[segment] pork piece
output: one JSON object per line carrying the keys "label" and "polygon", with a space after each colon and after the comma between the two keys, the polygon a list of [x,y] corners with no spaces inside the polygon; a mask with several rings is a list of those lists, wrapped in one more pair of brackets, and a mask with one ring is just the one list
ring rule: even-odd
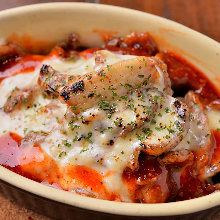
{"label": "pork piece", "polygon": [[108,35],[104,35],[104,40],[106,43],[103,47],[114,51],[119,51],[123,54],[129,54],[145,56],[153,56],[157,54],[158,53],[158,49],[153,39],[149,33],[145,32],[139,33],[133,32],[123,37],[113,37]]}
{"label": "pork piece", "polygon": [[[136,199],[143,203],[163,203],[168,199],[169,195],[169,191],[168,187],[163,187],[162,184],[157,184],[157,181],[154,182],[150,184],[145,185],[137,190],[135,194]],[[164,188],[166,189],[163,189]]]}
{"label": "pork piece", "polygon": [[185,102],[189,108],[190,112],[190,126],[188,134],[185,137],[176,147],[174,150],[178,151],[180,150],[184,150],[193,151],[195,156],[195,160],[194,167],[193,171],[195,176],[199,176],[201,179],[205,178],[204,173],[205,166],[206,166],[209,160],[209,155],[211,148],[212,145],[213,147],[213,138],[210,131],[209,126],[208,118],[205,112],[205,110],[202,104],[199,99],[198,95],[194,92],[193,91],[189,91],[185,96]]}
{"label": "pork piece", "polygon": [[[60,48],[62,48],[61,52],[59,54],[60,58],[62,56],[63,59],[69,61],[75,61],[79,59],[79,54],[77,50],[81,49],[80,44],[79,36],[77,34],[73,33],[71,33],[66,41],[62,42],[55,47]],[[59,48],[58,50],[60,50]]]}
{"label": "pork piece", "polygon": [[219,172],[220,174],[220,162],[216,163],[215,163],[211,165],[206,167],[205,170],[205,177],[208,178],[212,177],[218,174]]}
{"label": "pork piece", "polygon": [[142,133],[138,133],[139,137],[141,141],[142,151],[150,155],[158,156],[165,152],[167,152],[176,147],[186,135],[189,129],[189,110],[186,104],[168,95],[163,95],[165,96],[161,96],[162,100],[160,104],[160,111],[157,112],[153,120],[150,124],[146,124],[144,128],[142,129]]}
{"label": "pork piece", "polygon": [[169,165],[169,164],[173,165],[177,164],[175,165],[183,164],[188,161],[192,161],[194,157],[192,152],[186,150],[182,150],[180,151],[171,151],[167,153],[166,153],[162,159],[160,159],[160,163],[164,165]]}
{"label": "pork piece", "polygon": [[[114,106],[114,102],[100,101],[99,104],[99,109],[104,111],[104,115],[100,116],[98,120],[103,121],[103,118],[109,118],[104,122],[102,122],[102,126],[105,131],[110,125],[112,128],[111,133],[116,137],[124,137],[130,132],[141,127],[146,123],[151,121],[155,113],[159,107],[159,103],[153,99],[162,93],[153,89],[148,90],[141,90],[133,92],[127,96],[125,96],[117,102],[117,106]],[[112,126],[112,122],[114,122],[113,124]]]}
{"label": "pork piece", "polygon": [[7,43],[0,45],[0,63],[4,62],[4,61],[9,59],[12,58],[13,58],[18,55],[23,53],[23,50],[19,47],[16,45],[8,43]]}
{"label": "pork piece", "polygon": [[[72,109],[70,106],[67,110],[65,117],[68,122],[69,128],[74,132],[79,126],[83,132],[83,127],[87,127],[90,126],[90,130],[94,130],[100,132],[100,135],[105,134],[101,142],[101,144],[106,145],[113,145],[115,141],[119,138],[125,138],[130,132],[143,126],[146,122],[150,122],[154,114],[159,107],[159,103],[153,99],[162,93],[151,89],[147,91],[145,90],[133,92],[127,96],[117,102],[117,105],[113,102],[102,101],[97,104],[99,105],[80,113],[76,116],[72,111]],[[85,136],[88,134],[82,134]]]}
{"label": "pork piece", "polygon": [[16,88],[12,91],[5,104],[3,108],[6,113],[9,113],[15,110],[16,109],[20,108],[22,106],[28,106],[32,105],[34,98],[35,97],[37,92],[38,92],[38,88],[36,87],[32,87],[34,88],[26,88],[22,89]]}
{"label": "pork piece", "polygon": [[48,134],[48,133],[41,131],[34,131],[32,132],[31,132],[25,135],[25,136],[21,141],[21,146],[24,146],[31,143],[34,144],[39,144],[44,141],[46,137]]}
{"label": "pork piece", "polygon": [[[160,107],[160,101],[156,100],[155,97],[162,97],[163,93],[155,89],[149,89],[145,90],[141,90],[133,92],[128,96],[128,100],[124,103],[124,108],[123,108],[118,111],[122,111],[118,114],[112,116],[114,121],[118,119],[118,118],[122,118],[122,125],[123,123],[122,129],[120,133],[120,136],[125,136],[130,132],[135,129],[137,129],[141,127],[145,124],[149,122],[153,119],[154,115],[158,110]],[[124,118],[128,117],[129,114],[134,116],[130,118],[130,122],[123,119]],[[132,121],[132,118],[136,119]]]}
{"label": "pork piece", "polygon": [[81,195],[93,198],[98,198],[98,196],[94,193],[87,189],[83,188],[76,187],[73,191],[72,189],[72,191],[79,195]]}
{"label": "pork piece", "polygon": [[68,51],[72,50],[76,50],[80,45],[79,36],[75,33],[71,33],[68,38],[67,41],[60,43],[59,46],[61,46],[64,50]]}
{"label": "pork piece", "polygon": [[201,149],[209,149],[211,141],[210,133],[211,134],[208,123],[208,119],[203,107],[202,103],[200,101],[198,96],[195,92],[191,91],[189,91],[185,96],[184,101],[185,99],[185,102],[189,108],[190,114],[190,127],[189,131],[187,135],[183,140],[183,141],[179,143],[175,149],[175,150],[179,150],[186,149],[192,151],[196,151]]}
{"label": "pork piece", "polygon": [[40,74],[38,80],[38,82],[42,89],[45,94],[53,98],[58,98],[59,94],[64,87],[68,84],[68,79],[72,79],[72,78],[65,74],[61,74],[59,73],[50,66],[48,65],[44,65],[41,67]]}
{"label": "pork piece", "polygon": [[[142,57],[138,57],[132,59],[126,60],[104,67],[97,71],[93,72],[87,74],[82,76],[78,76],[72,80],[68,80],[68,84],[64,87],[59,95],[60,99],[68,104],[68,105],[77,107],[76,108],[73,113],[78,113],[82,111],[92,107],[100,101],[105,101],[118,100],[122,96],[126,95],[132,90],[136,89],[144,85],[147,88],[155,86],[161,91],[166,90],[167,94],[172,94],[172,91],[170,87],[170,82],[166,68],[166,65],[160,60],[156,58]],[[111,89],[115,90],[114,96]]]}
{"label": "pork piece", "polygon": [[104,50],[99,50],[95,52],[95,69],[99,69],[98,68],[103,66],[106,62],[107,61],[106,58],[108,57],[108,53],[110,53]]}
{"label": "pork piece", "polygon": [[159,163],[156,157],[150,156],[143,153],[139,154],[138,165],[135,169],[130,170],[129,167],[125,169],[122,176],[126,184],[127,180],[128,182],[133,183],[128,185],[128,189],[133,193],[131,194],[135,202],[139,201],[143,203],[156,203],[163,202],[167,201],[170,192],[167,180],[168,178],[168,170]]}

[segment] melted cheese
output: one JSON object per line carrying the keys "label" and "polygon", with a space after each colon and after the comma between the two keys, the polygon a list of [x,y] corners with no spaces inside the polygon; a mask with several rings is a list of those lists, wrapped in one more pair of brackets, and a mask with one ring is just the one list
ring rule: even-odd
{"label": "melted cheese", "polygon": [[[100,132],[94,133],[92,137],[97,136],[93,144],[83,140],[79,142],[76,142],[69,147],[67,143],[72,143],[75,136],[71,133],[65,131],[69,131],[68,122],[64,117],[68,107],[57,100],[51,100],[43,98],[42,95],[38,95],[35,99],[34,106],[28,109],[24,107],[20,110],[13,111],[10,115],[0,111],[0,119],[3,123],[0,129],[1,134],[8,132],[14,132],[24,137],[28,133],[32,131],[39,131],[48,132],[49,134],[41,146],[44,151],[58,162],[62,164],[68,163],[88,166],[98,170],[104,175],[106,173],[110,171],[115,170],[120,166],[125,167],[129,156],[132,152],[130,148],[130,152],[125,150],[124,140],[114,145],[114,149],[110,150],[110,147],[104,147],[107,149],[103,149],[103,145],[99,145],[106,137],[105,133],[100,137]],[[0,106],[4,105],[14,88],[30,88],[37,84],[40,69],[37,69],[33,72],[27,73],[9,77],[3,80],[0,86],[1,97],[0,102]],[[43,63],[48,64],[66,74],[71,72],[71,75],[78,74],[76,75],[84,74],[95,69],[99,69],[102,66],[97,67],[95,63],[95,58],[93,57],[87,60],[81,57],[77,62],[65,61],[58,59],[44,60]],[[110,191],[118,192],[123,191],[125,196],[122,196],[124,201],[130,201],[128,192],[121,179],[122,170],[116,174],[104,180]],[[127,55],[128,56],[117,55],[109,52],[105,52],[108,56],[106,64],[111,64],[118,61],[128,59],[134,57]],[[85,126],[80,129],[81,134],[82,133],[88,134],[91,130],[91,126]],[[127,152],[122,158],[118,157],[117,154],[123,150]],[[52,110],[48,112],[47,107],[49,105],[53,105]],[[101,164],[104,157],[106,158],[105,163]],[[118,182],[116,190],[115,182]],[[87,111],[84,115],[89,114]]]}
{"label": "melted cheese", "polygon": [[[141,91],[141,97],[136,91],[130,94],[126,98],[118,101],[114,107],[114,102],[110,103],[114,109],[115,113],[111,115],[99,106],[95,106],[87,111],[81,113],[77,116],[73,114],[67,117],[68,113],[68,106],[55,99],[46,99],[39,95],[35,98],[33,107],[27,109],[24,107],[9,114],[0,111],[0,119],[2,123],[0,130],[1,134],[10,131],[15,132],[24,137],[29,131],[42,131],[48,133],[45,139],[41,144],[42,149],[52,158],[62,165],[69,163],[74,164],[87,166],[100,172],[104,177],[104,183],[109,191],[117,193],[121,196],[122,201],[131,202],[130,195],[126,186],[122,180],[122,172],[133,158],[136,151],[142,142],[140,136],[143,135],[143,130],[147,128],[153,133],[148,138],[148,144],[159,144],[173,138],[179,131],[176,121],[182,122],[175,110],[173,106],[174,98],[160,93],[163,88],[158,88],[153,90]],[[51,65],[55,69],[60,71],[64,74],[81,75],[100,68],[104,65],[109,65],[122,60],[133,58],[135,56],[121,55],[114,54],[108,51],[99,52],[105,55],[105,60],[101,63],[95,62],[95,56],[87,60],[81,57],[77,62],[65,61],[58,59],[44,60],[43,63]],[[14,87],[23,88],[31,87],[38,83],[39,69],[36,69],[33,73],[21,74],[7,78],[1,83],[0,88],[1,97],[0,102],[0,106],[3,106]],[[202,130],[200,127],[196,128],[196,122],[191,122],[190,130],[186,136],[176,149],[184,149],[188,146],[187,142],[193,138],[196,140],[195,144],[202,144],[203,139],[200,138]],[[153,101],[156,97],[162,100],[158,108]],[[150,117],[138,121],[137,114],[141,117]],[[157,70],[162,77],[163,72],[157,67]],[[205,129],[204,135],[208,133]],[[152,124],[152,118],[154,118],[154,122]],[[125,135],[126,129],[129,131]]]}
{"label": "melted cheese", "polygon": [[207,114],[209,121],[209,125],[210,129],[218,129],[219,131],[220,127],[220,111],[211,109],[209,110],[208,110]]}

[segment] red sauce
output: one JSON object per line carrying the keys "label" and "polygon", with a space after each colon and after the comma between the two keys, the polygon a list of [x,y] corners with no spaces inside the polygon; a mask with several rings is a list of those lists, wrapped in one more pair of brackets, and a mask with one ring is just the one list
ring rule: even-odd
{"label": "red sauce", "polygon": [[42,61],[46,59],[55,59],[59,57],[63,57],[65,52],[61,47],[54,47],[51,51],[47,56],[43,55],[23,54],[18,54],[11,57],[9,55],[9,58],[0,63],[0,82],[4,79],[8,77],[16,75],[20,73],[22,73],[22,74],[34,71],[36,68],[40,68],[42,64]]}
{"label": "red sauce", "polygon": [[9,167],[14,168],[20,165],[20,162],[18,158],[19,154],[19,143],[22,138],[23,137],[18,136],[17,134],[13,133],[10,132],[10,133],[5,134],[0,137],[0,141],[1,145],[0,150],[0,164]]}
{"label": "red sauce", "polygon": [[85,166],[68,164],[65,166],[60,166],[50,157],[43,151],[39,145],[29,146],[23,146],[21,143],[22,137],[21,137],[14,133],[8,133],[0,136],[0,164],[9,169],[23,176],[38,182],[46,182],[49,184],[57,184],[62,189],[69,191],[81,188],[91,188],[93,193],[95,193],[95,197],[108,200],[120,200],[120,196],[113,193],[109,193],[103,184],[103,176],[95,170],[91,168]]}
{"label": "red sauce", "polygon": [[203,102],[208,103],[220,97],[219,91],[215,87],[207,78],[203,73],[194,66],[184,59],[178,55],[171,51],[164,51],[158,54],[159,59],[160,58],[167,64],[169,76],[171,80],[174,91],[179,90],[177,91],[183,90],[187,91],[191,89],[196,91],[200,96],[203,100]]}
{"label": "red sauce", "polygon": [[[220,160],[220,131],[212,131],[214,141],[211,148],[211,158],[209,162],[205,156],[205,152],[194,152],[194,161],[178,166],[164,166],[160,164],[159,158],[151,157],[142,153],[140,154],[138,167],[134,170],[127,168],[123,173],[122,178],[132,196],[132,200],[136,202],[149,202],[154,203],[189,199],[208,194],[214,191],[206,182],[193,174],[193,170],[198,164],[202,160],[212,165]],[[64,166],[59,165],[41,149],[40,145],[36,145],[29,147],[24,147],[21,143],[22,138],[16,134],[12,133],[8,133],[0,136],[0,164],[9,169],[21,175],[33,180],[40,182],[47,183],[62,189],[71,191],[77,188],[90,188],[93,194],[82,192],[79,194],[110,200],[116,200],[120,201],[120,196],[110,192],[106,189],[103,183],[103,175],[95,170],[85,166],[68,164]],[[171,51],[163,51],[157,55],[167,64],[169,75],[171,79],[174,90],[178,93],[178,88],[187,90],[191,89],[196,91],[205,105],[219,97],[219,92],[201,71],[185,60]],[[121,54],[129,54],[150,56],[155,55],[158,51],[155,43],[149,34],[138,35],[134,33],[124,38],[110,38],[103,48],[92,48],[79,52],[79,55],[87,59],[91,57],[95,51],[105,48]],[[66,57],[67,53],[62,48],[57,46],[47,56],[26,54],[24,55],[17,55],[6,60],[0,65],[0,81],[10,76],[31,71],[39,67],[44,59],[49,58]],[[147,197],[143,197],[143,191]]]}
{"label": "red sauce", "polygon": [[80,56],[81,56],[86,59],[88,59],[92,57],[94,55],[95,51],[100,50],[99,48],[89,48],[91,49],[87,49],[81,52],[80,51]]}
{"label": "red sauce", "polygon": [[197,178],[193,175],[193,166],[189,165],[182,169],[179,181],[180,184],[176,198],[176,200],[185,200],[199,197],[210,193],[213,191],[208,191],[207,184],[204,182],[203,182]]}
{"label": "red sauce", "polygon": [[0,81],[8,77],[16,75],[22,72],[23,73],[25,73],[30,72],[35,70],[35,68],[40,67],[42,60],[46,57],[39,55],[30,55],[28,54],[22,57],[18,57],[7,60],[0,66]]}
{"label": "red sauce", "polygon": [[123,174],[126,180],[130,181],[134,180],[138,183],[142,183],[159,175],[162,173],[162,169],[160,164],[159,163],[156,158],[152,157],[149,156],[142,153],[139,157],[139,163],[138,168],[134,171],[130,172],[130,169],[126,170]]}
{"label": "red sauce", "polygon": [[165,167],[161,166],[157,159],[157,158],[141,153],[138,160],[139,163],[137,168],[133,171],[129,168],[125,169],[125,170],[122,175],[123,180],[126,185],[127,185],[131,195],[133,195],[133,201],[140,202],[149,203],[149,201],[141,195],[140,191],[145,190],[143,186],[149,186],[147,190],[147,194],[150,199],[150,203],[152,203],[165,202],[168,196],[168,186],[166,182],[168,172],[167,171]]}
{"label": "red sauce", "polygon": [[106,43],[104,47],[105,48],[111,51],[113,51],[122,54],[126,54],[144,56],[155,56],[158,51],[156,44],[150,34],[145,32],[146,33],[136,33],[134,32],[130,34],[122,38],[123,37],[118,38],[114,37],[109,37],[106,42],[106,39],[103,39]]}

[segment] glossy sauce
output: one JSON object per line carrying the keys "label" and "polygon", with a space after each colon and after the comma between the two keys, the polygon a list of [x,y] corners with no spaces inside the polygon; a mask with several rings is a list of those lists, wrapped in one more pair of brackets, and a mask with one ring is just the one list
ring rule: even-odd
{"label": "glossy sauce", "polygon": [[74,165],[68,164],[64,166],[60,166],[50,157],[43,151],[39,145],[29,146],[22,146],[21,141],[23,138],[14,133],[8,133],[0,136],[0,164],[5,167],[25,177],[41,183],[41,182],[46,183],[52,185],[54,184],[58,186],[58,188],[69,191],[76,189],[80,189],[91,188],[92,193],[80,193],[80,194],[107,200],[116,200],[120,201],[120,196],[113,193],[109,193],[103,184],[103,176],[95,170],[85,166],[79,165]]}
{"label": "glossy sauce", "polygon": [[202,99],[204,103],[208,103],[215,99],[219,98],[219,92],[215,87],[207,78],[203,73],[194,66],[184,59],[176,54],[172,51],[164,51],[160,53],[159,52],[158,57],[161,59],[167,64],[169,76],[171,80],[173,89],[176,94],[173,95],[180,96],[184,96],[187,91],[191,89],[192,90],[196,91],[197,95],[198,93]]}
{"label": "glossy sauce", "polygon": [[8,77],[13,76],[20,73],[20,72],[25,73],[27,73],[35,70],[35,68],[40,67],[41,63],[44,58],[44,56],[38,55],[31,55],[27,54],[26,56],[20,57],[11,58],[11,59],[4,62],[0,67],[0,81]]}

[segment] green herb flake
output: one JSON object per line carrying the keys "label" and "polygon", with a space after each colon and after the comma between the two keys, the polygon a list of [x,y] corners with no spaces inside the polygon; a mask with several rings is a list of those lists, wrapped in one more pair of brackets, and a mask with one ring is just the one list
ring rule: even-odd
{"label": "green herb flake", "polygon": [[164,129],[165,128],[159,127],[155,127],[155,130],[160,131]]}
{"label": "green herb flake", "polygon": [[64,151],[62,151],[59,155],[58,157],[60,158],[67,155],[68,154]]}
{"label": "green herb flake", "polygon": [[165,107],[165,111],[166,113],[170,113],[170,109],[167,107]]}
{"label": "green herb flake", "polygon": [[146,128],[143,130],[141,131],[148,136],[152,135],[152,131],[153,132],[150,128]]}
{"label": "green herb flake", "polygon": [[191,112],[190,114],[190,120],[191,122],[194,118],[194,116]]}
{"label": "green herb flake", "polygon": [[71,106],[72,110],[76,110],[76,106],[73,105]]}
{"label": "green herb flake", "polygon": [[73,145],[66,140],[62,140],[62,143],[65,145],[63,146],[70,147]]}
{"label": "green herb flake", "polygon": [[85,140],[90,143],[92,144],[93,143],[91,139],[90,139],[92,136],[92,132],[89,132],[87,137],[85,137]]}
{"label": "green herb flake", "polygon": [[22,103],[24,103],[22,104],[27,103],[28,99],[26,98],[22,98]]}
{"label": "green herb flake", "polygon": [[151,122],[151,124],[156,124],[156,120],[154,119],[152,119]]}
{"label": "green herb flake", "polygon": [[133,88],[132,85],[128,84],[125,84],[125,87],[129,88]]}
{"label": "green herb flake", "polygon": [[109,102],[107,101],[102,100],[100,101],[99,101],[98,105],[100,109],[105,110],[103,111],[110,110],[111,106]]}
{"label": "green herb flake", "polygon": [[132,110],[134,109],[134,105],[131,103],[127,106]]}
{"label": "green herb flake", "polygon": [[23,131],[25,135],[26,133],[28,129],[29,128],[24,128]]}
{"label": "green herb flake", "polygon": [[128,97],[129,96],[121,96],[121,99],[125,100],[126,102],[128,98]]}
{"label": "green herb flake", "polygon": [[75,136],[73,140],[72,141],[73,143],[77,141],[78,141],[78,136]]}
{"label": "green herb flake", "polygon": [[110,65],[108,65],[106,66],[108,71],[110,71],[110,68],[113,66]]}
{"label": "green herb flake", "polygon": [[137,124],[136,121],[132,121],[126,125],[131,126],[134,128],[135,128]]}
{"label": "green herb flake", "polygon": [[171,137],[168,135],[166,135],[165,138],[168,139]]}
{"label": "green herb flake", "polygon": [[103,68],[100,72],[102,76],[106,76],[108,74],[104,73],[104,72]]}
{"label": "green herb flake", "polygon": [[85,148],[87,149],[82,149],[80,152],[80,154],[85,152],[89,150],[89,148]]}

